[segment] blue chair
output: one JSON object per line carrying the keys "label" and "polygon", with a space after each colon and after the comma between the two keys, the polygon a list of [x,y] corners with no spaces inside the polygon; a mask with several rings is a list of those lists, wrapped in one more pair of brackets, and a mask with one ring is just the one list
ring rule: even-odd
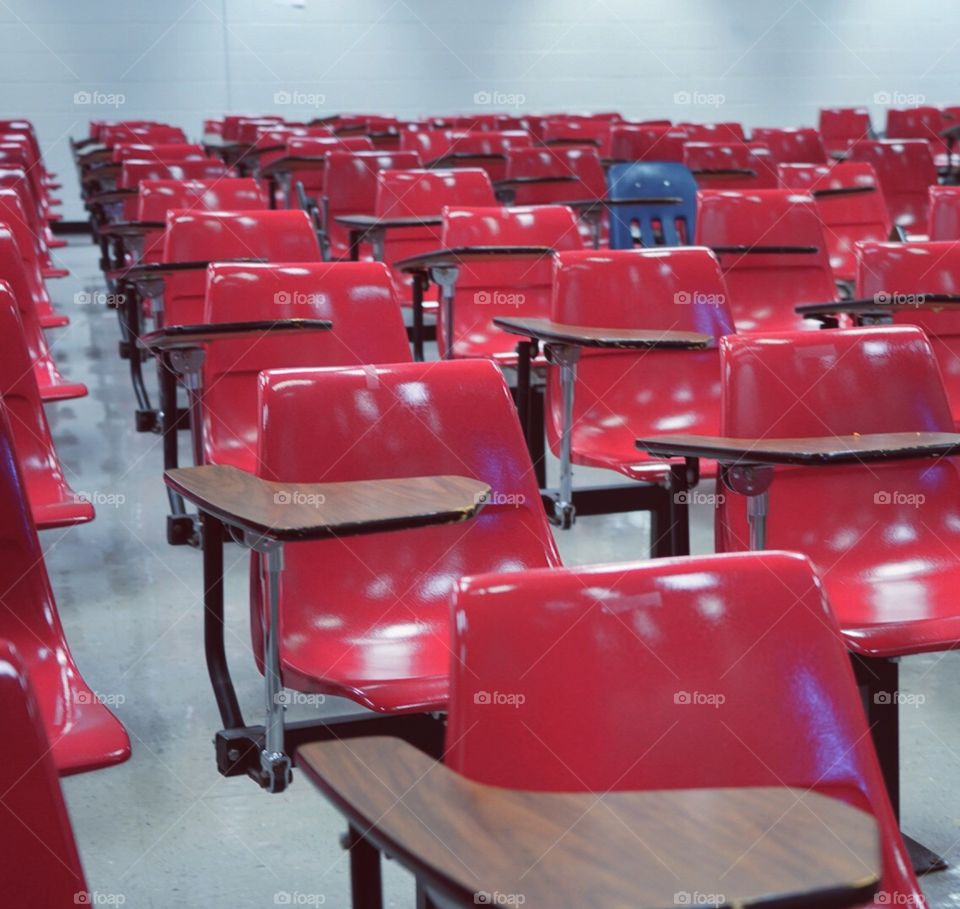
{"label": "blue chair", "polygon": [[693,173],[683,164],[671,162],[632,162],[613,165],[608,172],[608,199],[615,203],[609,207],[609,244],[611,249],[628,249],[639,245],[645,247],[689,245],[693,240],[695,226],[697,187]]}

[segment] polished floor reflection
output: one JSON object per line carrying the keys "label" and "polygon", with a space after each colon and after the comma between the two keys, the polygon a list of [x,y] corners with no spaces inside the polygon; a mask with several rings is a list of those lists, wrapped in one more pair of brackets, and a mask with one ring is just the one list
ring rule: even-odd
{"label": "polished floor reflection", "polygon": [[[165,500],[159,436],[134,433],[132,396],[124,365],[118,358],[116,317],[79,294],[101,290],[95,248],[81,239],[56,257],[73,275],[50,283],[52,296],[73,324],[49,333],[56,358],[67,378],[88,383],[90,397],[48,407],[52,431],[72,487],[96,498],[98,519],[73,530],[45,532],[42,538],[67,637],[86,680],[115,710],[130,732],[134,756],[125,765],[64,780],[64,788],[91,890],[105,897],[123,895],[128,907],[266,907],[282,904],[349,906],[347,861],[338,841],[344,826],[338,814],[300,777],[284,795],[269,796],[244,779],[223,779],[215,771],[211,738],[219,723],[203,662],[200,553],[193,549],[168,547],[164,535]],[[960,682],[960,656],[936,654],[903,661],[904,690],[926,696],[923,704],[902,708],[903,799],[906,830],[949,858],[951,870],[921,880],[932,906],[960,905],[960,815],[955,788],[960,784],[960,734],[955,693]],[[585,519],[557,538],[566,563],[635,559],[646,552],[648,531],[645,515]],[[227,547],[228,652],[241,701],[253,716],[260,709],[261,687],[250,656],[246,596],[246,555],[236,547]],[[392,862],[385,863],[385,905],[413,909],[412,880]],[[708,507],[698,508],[694,517],[694,544],[697,552],[711,551],[712,521]],[[350,704],[328,700],[322,709],[327,715],[356,710]],[[592,482],[610,479],[595,473]]]}

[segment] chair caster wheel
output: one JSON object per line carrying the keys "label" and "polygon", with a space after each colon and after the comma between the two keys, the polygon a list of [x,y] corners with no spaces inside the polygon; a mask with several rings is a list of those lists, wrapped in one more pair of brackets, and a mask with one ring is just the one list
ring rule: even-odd
{"label": "chair caster wheel", "polygon": [[156,411],[152,410],[145,410],[137,409],[135,418],[136,428],[136,432],[152,432],[157,430],[158,426],[158,415]]}
{"label": "chair caster wheel", "polygon": [[188,545],[195,546],[199,545],[199,536],[196,529],[193,515],[167,515],[167,541],[169,545],[176,546]]}

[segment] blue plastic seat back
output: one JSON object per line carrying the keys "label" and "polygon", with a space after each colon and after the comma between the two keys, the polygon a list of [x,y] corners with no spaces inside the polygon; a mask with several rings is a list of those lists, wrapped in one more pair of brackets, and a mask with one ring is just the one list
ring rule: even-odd
{"label": "blue plastic seat back", "polygon": [[673,162],[649,162],[644,161],[613,165],[607,173],[609,199],[680,200],[657,202],[639,202],[635,205],[610,206],[610,249],[632,248],[638,245],[644,247],[689,245],[693,240],[695,226],[697,187],[693,174],[685,165]]}

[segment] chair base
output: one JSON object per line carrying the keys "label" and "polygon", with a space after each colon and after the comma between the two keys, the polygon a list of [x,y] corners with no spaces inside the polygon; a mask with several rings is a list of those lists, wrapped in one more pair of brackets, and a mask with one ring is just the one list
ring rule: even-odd
{"label": "chair base", "polygon": [[949,865],[944,858],[901,831],[902,838],[906,847],[914,872],[919,876],[946,870]]}

